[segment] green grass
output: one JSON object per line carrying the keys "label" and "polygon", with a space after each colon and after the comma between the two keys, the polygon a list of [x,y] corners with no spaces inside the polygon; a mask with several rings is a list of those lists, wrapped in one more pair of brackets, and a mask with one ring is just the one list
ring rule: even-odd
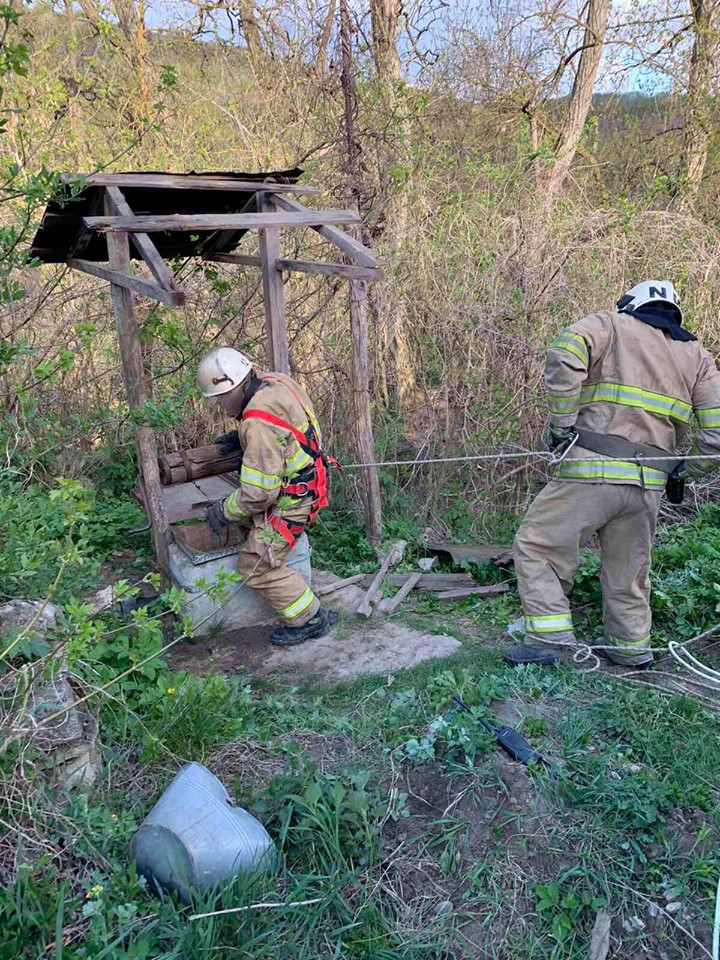
{"label": "green grass", "polygon": [[[0,762],[0,800],[3,828],[0,869],[18,871],[0,891],[0,960],[87,960],[101,958],[230,960],[235,956],[384,960],[469,958],[584,960],[596,912],[603,905],[614,915],[614,957],[629,958],[673,947],[678,957],[704,956],[692,936],[707,946],[715,884],[720,873],[720,751],[720,720],[686,697],[667,697],[574,669],[509,668],[493,638],[519,611],[514,591],[489,601],[473,598],[448,606],[419,593],[395,616],[432,632],[452,632],[464,642],[458,655],[389,676],[367,676],[340,685],[303,680],[293,687],[245,676],[201,678],[168,670],[161,660],[115,687],[98,704],[106,776],[93,796],[80,793],[64,804],[41,789],[32,752],[13,745]],[[208,763],[268,828],[281,855],[278,870],[262,877],[242,878],[188,906],[150,895],[127,861],[127,846],[138,825],[179,766],[188,759]],[[104,682],[162,645],[162,631],[146,612],[123,624],[109,617],[98,623],[70,606],[71,666],[90,683]],[[718,513],[705,509],[693,524],[663,532],[655,569],[669,596],[672,576],[684,584],[683,597],[709,618],[715,601],[701,589],[687,591],[697,561],[715,549]],[[547,767],[527,771],[504,760],[478,719],[510,721],[550,760]],[[320,534],[317,552],[344,574],[372,565],[366,549],[334,521]],[[320,902],[276,911],[253,910],[190,922],[188,915],[271,900],[286,903],[317,898]],[[670,918],[649,919],[648,903],[664,904],[669,894],[682,902],[681,932]],[[103,553],[105,541],[86,523],[79,528],[80,547],[92,557]],[[596,604],[592,558],[587,559],[575,599]],[[675,621],[661,596],[660,629],[691,624],[683,608]],[[505,575],[489,566],[472,571],[485,583]],[[39,495],[22,509],[50,516]],[[469,715],[451,708],[456,692],[472,708]],[[72,488],[61,503],[85,497]],[[71,552],[60,525],[59,549]]]}

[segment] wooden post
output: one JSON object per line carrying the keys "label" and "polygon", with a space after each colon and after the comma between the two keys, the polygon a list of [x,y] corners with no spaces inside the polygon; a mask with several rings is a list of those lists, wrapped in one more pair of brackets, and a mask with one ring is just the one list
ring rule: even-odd
{"label": "wooden post", "polygon": [[[371,463],[376,460],[372,424],[369,385],[368,341],[368,287],[366,279],[350,279],[350,318],[352,338],[352,380],[358,462]],[[356,102],[356,92],[350,45],[350,20],[347,0],[340,0],[340,26],[342,65],[342,83],[345,109],[344,114],[346,154],[345,162],[347,186],[350,204],[359,212],[359,145],[355,134],[354,121]],[[382,538],[382,512],[378,472],[376,467],[362,469],[364,497],[366,535],[372,546],[378,546]]]}
{"label": "wooden post", "polygon": [[[350,280],[350,319],[352,338],[352,382],[357,455],[360,463],[372,463],[376,460],[372,424],[369,385],[368,340],[368,303],[367,280]],[[374,466],[361,470],[365,513],[365,528],[368,539],[372,546],[378,546],[382,538],[382,512],[378,471]]]}
{"label": "wooden post", "polygon": [[[144,372],[139,330],[131,290],[111,282],[111,295],[122,362],[124,382],[130,412],[140,409],[149,397]],[[138,456],[148,514],[152,524],[151,531],[156,559],[166,583],[169,575],[169,555],[168,550],[169,526],[162,496],[154,431],[149,426],[137,426],[135,432]],[[109,262],[112,269],[130,273],[130,256],[128,233],[108,233],[107,240]],[[106,213],[109,206],[106,200]]]}
{"label": "wooden post", "polygon": [[[269,355],[269,364],[272,371],[289,373],[290,369],[285,310],[284,288],[282,274],[278,263],[281,254],[279,232],[279,228],[264,228],[259,231],[259,242],[262,267],[265,321]],[[267,212],[275,210],[264,194],[258,194],[258,204],[260,212]]]}

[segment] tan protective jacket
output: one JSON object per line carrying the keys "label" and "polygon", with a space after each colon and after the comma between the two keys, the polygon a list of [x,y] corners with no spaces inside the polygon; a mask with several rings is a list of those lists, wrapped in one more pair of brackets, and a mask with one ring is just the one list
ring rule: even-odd
{"label": "tan protective jacket", "polygon": [[[291,432],[258,419],[240,419],[239,436],[243,454],[239,488],[225,500],[224,511],[228,519],[241,520],[263,514],[278,501],[281,487],[313,462],[312,458],[304,452]],[[272,414],[304,433],[309,429],[308,414],[319,438],[320,434],[311,400],[302,388],[287,375],[278,373],[265,373],[258,378],[265,381],[252,398],[243,412],[258,410]],[[309,506],[296,505],[280,510],[283,516],[292,516],[297,512],[308,512]]]}
{"label": "tan protective jacket", "polygon": [[[551,424],[559,426],[573,426],[590,431],[617,436],[632,442],[659,447],[671,453],[680,449],[692,431],[693,414],[699,426],[692,454],[720,454],[720,375],[712,358],[696,341],[675,341],[662,331],[623,313],[601,312],[586,317],[562,332],[548,349],[545,373]],[[563,462],[553,475],[555,479],[591,482],[626,483],[661,489],[668,476],[661,471],[606,457],[575,445],[567,458],[583,462]],[[720,461],[691,460],[686,464],[691,477],[697,478],[720,466]]]}

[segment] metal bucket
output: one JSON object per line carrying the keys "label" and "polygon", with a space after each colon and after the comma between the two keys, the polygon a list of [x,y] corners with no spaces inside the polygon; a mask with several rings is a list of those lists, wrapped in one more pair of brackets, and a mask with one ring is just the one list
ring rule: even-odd
{"label": "metal bucket", "polygon": [[275,864],[276,854],[272,839],[262,825],[244,809],[234,806],[224,786],[214,775],[199,763],[189,763],[179,772],[143,822],[131,843],[130,854],[137,866],[138,873],[145,877],[153,888],[170,892],[176,889],[184,902],[190,902],[193,892],[205,891],[244,872],[267,870]]}

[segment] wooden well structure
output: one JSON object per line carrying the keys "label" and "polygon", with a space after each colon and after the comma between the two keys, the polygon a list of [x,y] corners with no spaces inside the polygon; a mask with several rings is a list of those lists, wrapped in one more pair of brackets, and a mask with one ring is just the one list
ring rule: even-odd
{"label": "wooden well structure", "polygon": [[[48,205],[32,245],[31,256],[48,263],[61,263],[109,282],[130,412],[140,409],[150,397],[135,307],[135,296],[146,297],[169,306],[181,307],[186,299],[165,260],[178,257],[193,257],[262,270],[269,368],[290,373],[283,274],[289,272],[341,276],[350,282],[350,321],[352,333],[352,379],[357,455],[362,463],[374,460],[368,377],[367,283],[380,277],[379,263],[369,248],[341,227],[357,228],[361,220],[354,210],[312,209],[296,198],[319,196],[318,189],[298,182],[303,170],[297,169],[258,174],[234,173],[177,174],[159,173],[96,173],[82,177],[80,192],[68,202],[54,201]],[[154,431],[149,426],[138,426],[135,431],[141,477],[140,484],[159,567],[168,572],[168,542],[172,536],[162,495]],[[283,258],[280,230],[300,227],[313,229],[342,255],[342,262],[321,262]],[[366,530],[371,542],[380,539],[381,519],[378,479],[374,468],[363,472]],[[258,230],[260,255],[243,254],[236,250],[246,232]],[[145,275],[133,268],[133,260],[144,263]]]}

